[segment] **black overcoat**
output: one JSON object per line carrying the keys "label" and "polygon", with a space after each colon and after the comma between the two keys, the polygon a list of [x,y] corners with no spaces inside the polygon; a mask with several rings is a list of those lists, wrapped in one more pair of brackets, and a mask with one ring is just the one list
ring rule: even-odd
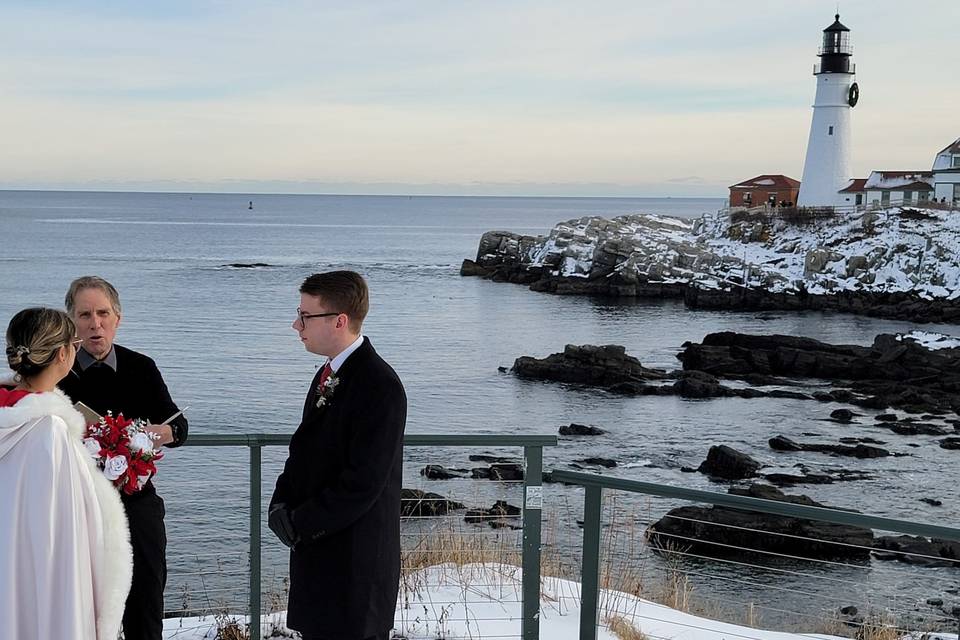
{"label": "black overcoat", "polygon": [[378,355],[366,337],[361,346],[349,356],[336,374],[337,385],[324,407],[316,407],[320,372],[315,376],[305,402],[302,421],[291,439],[288,457],[273,494],[270,504],[285,503],[292,511],[292,521],[302,541],[290,552],[290,584],[287,626],[298,631],[332,638],[361,639],[383,633],[393,627],[400,575],[400,497],[402,478],[402,444],[406,415],[406,398],[403,386],[393,369]]}

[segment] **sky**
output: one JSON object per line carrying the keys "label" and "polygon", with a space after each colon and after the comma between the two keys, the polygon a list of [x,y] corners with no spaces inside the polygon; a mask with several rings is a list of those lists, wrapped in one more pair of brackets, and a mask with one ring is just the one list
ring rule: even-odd
{"label": "sky", "polygon": [[[0,0],[0,189],[50,189],[315,193],[609,196],[727,196],[727,186],[766,172],[801,178],[815,86],[812,70],[823,29],[833,22],[836,0],[502,1],[247,2],[166,0],[159,2]],[[861,98],[852,115],[854,171],[930,169],[935,153],[960,136],[957,26],[960,22],[960,3],[953,0],[844,0],[839,6],[842,22],[851,29]]]}

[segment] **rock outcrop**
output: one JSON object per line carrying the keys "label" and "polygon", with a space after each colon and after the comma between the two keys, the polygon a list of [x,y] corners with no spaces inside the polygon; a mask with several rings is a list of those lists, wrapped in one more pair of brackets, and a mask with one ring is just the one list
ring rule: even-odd
{"label": "rock outcrop", "polygon": [[480,240],[476,260],[465,260],[460,273],[528,285],[534,290],[562,294],[585,294],[627,297],[680,297],[693,309],[732,309],[833,310],[915,320],[947,322],[960,321],[960,260],[955,249],[960,243],[960,216],[951,211],[893,209],[805,221],[801,211],[743,212],[691,220],[644,214],[613,218],[585,217],[557,224],[547,236],[528,236],[501,231],[486,232]]}
{"label": "rock outcrop", "polygon": [[[872,531],[866,528],[835,524],[722,507],[683,506],[672,510],[648,528],[647,537],[651,544],[658,548],[668,551],[679,549],[692,553],[714,557],[750,557],[759,553],[775,553],[810,558],[867,558],[874,539]],[[770,486],[755,484],[746,489],[731,488],[728,493],[811,506],[825,507],[806,496],[787,495]]]}

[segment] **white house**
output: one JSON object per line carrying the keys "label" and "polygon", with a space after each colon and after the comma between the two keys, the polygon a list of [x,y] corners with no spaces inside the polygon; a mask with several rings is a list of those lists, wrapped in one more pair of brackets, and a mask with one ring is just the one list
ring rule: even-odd
{"label": "white house", "polygon": [[838,192],[843,205],[882,205],[909,203],[918,204],[931,201],[960,204],[960,137],[937,154],[931,171],[873,171],[867,179],[851,179],[846,186]]}
{"label": "white house", "polygon": [[933,164],[933,183],[935,190],[934,197],[939,201],[952,202],[960,205],[960,137],[952,143],[938,153]]}

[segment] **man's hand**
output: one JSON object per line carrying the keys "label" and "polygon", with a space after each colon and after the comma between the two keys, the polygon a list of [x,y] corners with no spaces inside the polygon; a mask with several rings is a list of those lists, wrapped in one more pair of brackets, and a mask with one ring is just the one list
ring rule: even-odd
{"label": "man's hand", "polygon": [[143,428],[153,439],[155,448],[174,442],[172,427],[168,424],[155,425],[150,424]]}
{"label": "man's hand", "polygon": [[291,514],[285,503],[277,503],[270,508],[268,519],[268,525],[282,543],[289,548],[293,549],[300,540],[300,536],[296,531],[293,524]]}

